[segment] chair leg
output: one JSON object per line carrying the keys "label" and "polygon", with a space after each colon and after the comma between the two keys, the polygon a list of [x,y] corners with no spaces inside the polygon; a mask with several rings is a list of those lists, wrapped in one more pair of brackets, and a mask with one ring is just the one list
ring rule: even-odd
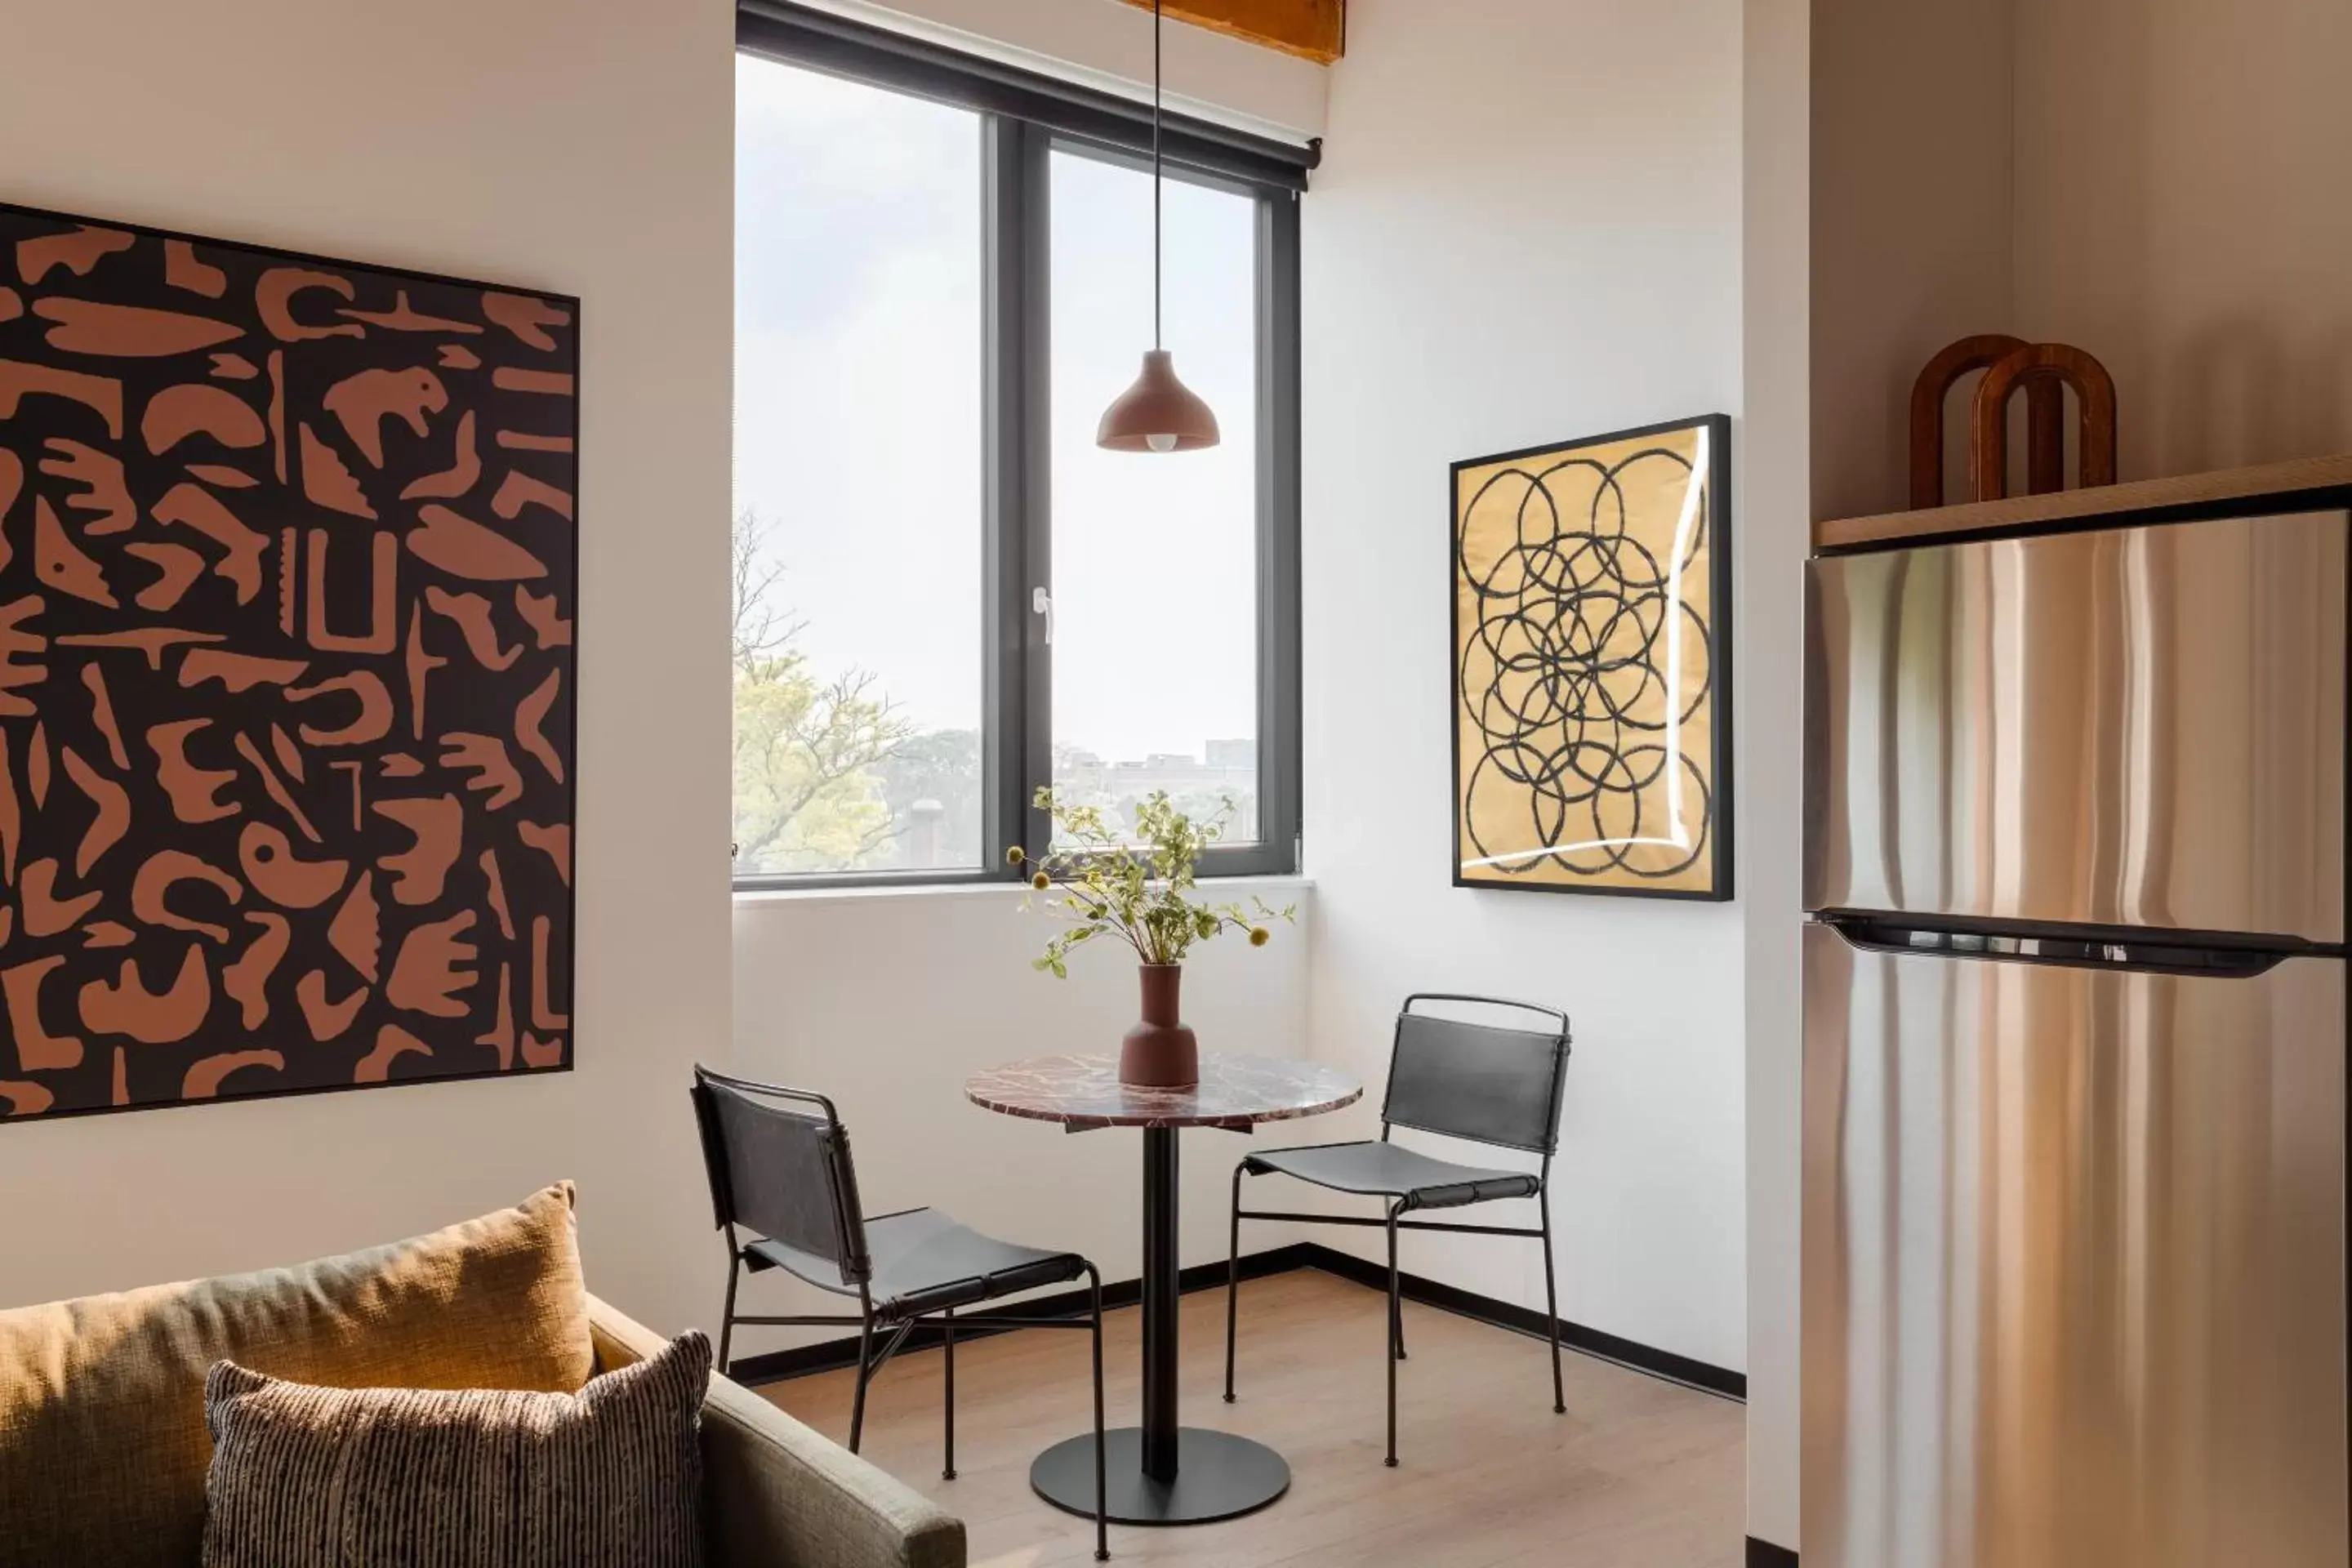
{"label": "chair leg", "polygon": [[1103,1366],[1103,1331],[1101,1286],[1098,1271],[1090,1264],[1087,1267],[1091,1294],[1094,1411],[1097,1542],[1094,1558],[1099,1562],[1109,1560],[1107,1530],[1107,1474]]}
{"label": "chair leg", "polygon": [[1237,1163],[1233,1178],[1231,1218],[1230,1222],[1224,1403],[1235,1403],[1234,1380],[1235,1352],[1237,1334],[1237,1294],[1238,1285],[1239,1195],[1244,1167]]}
{"label": "chair leg", "polygon": [[944,1449],[943,1479],[953,1480],[957,1477],[954,1452],[955,1415],[955,1325],[952,1308],[948,1308],[943,1316],[944,1358]]}
{"label": "chair leg", "polygon": [[1553,1245],[1549,1215],[1549,1191],[1538,1194],[1547,1295],[1547,1315],[1555,1400],[1555,1414],[1566,1414],[1561,1372],[1558,1313],[1553,1258]]}
{"label": "chair leg", "polygon": [[855,1390],[849,1450],[854,1455],[860,1451],[868,1384],[871,1376],[871,1346],[873,1319],[870,1313],[861,1317],[857,1378]]}
{"label": "chair leg", "polygon": [[1401,1349],[1401,1303],[1397,1221],[1401,1205],[1390,1207],[1387,1222],[1389,1277],[1389,1321],[1387,1372],[1387,1450],[1384,1464],[1390,1468],[1397,1468],[1396,1445],[1396,1390],[1397,1364]]}
{"label": "chair leg", "polygon": [[717,1371],[723,1377],[729,1373],[731,1335],[741,1264],[740,1257],[730,1247],[730,1263],[722,1316],[722,1325],[717,1357]]}

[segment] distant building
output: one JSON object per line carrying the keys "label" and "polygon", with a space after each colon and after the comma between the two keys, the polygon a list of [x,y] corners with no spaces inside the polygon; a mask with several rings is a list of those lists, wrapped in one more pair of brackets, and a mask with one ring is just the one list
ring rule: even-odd
{"label": "distant building", "polygon": [[1059,784],[1074,797],[1127,810],[1156,792],[1165,792],[1178,806],[1198,818],[1215,815],[1223,800],[1230,798],[1234,810],[1226,828],[1227,838],[1239,841],[1255,840],[1259,833],[1256,746],[1253,739],[1229,739],[1206,742],[1206,762],[1187,753],[1155,752],[1139,760],[1106,762],[1096,753],[1075,747],[1062,752],[1056,769]]}

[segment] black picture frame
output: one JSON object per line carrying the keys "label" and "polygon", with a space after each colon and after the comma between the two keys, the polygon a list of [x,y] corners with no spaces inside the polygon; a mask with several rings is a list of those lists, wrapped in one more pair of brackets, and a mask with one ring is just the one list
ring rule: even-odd
{"label": "black picture frame", "polygon": [[[1447,725],[1450,763],[1448,864],[1451,886],[1467,890],[1552,893],[1719,903],[1735,898],[1734,679],[1734,586],[1732,572],[1731,419],[1717,413],[1663,421],[1456,460],[1448,467],[1446,509],[1448,625]],[[1709,872],[1706,888],[1520,880],[1464,875],[1461,848],[1465,830],[1464,672],[1462,477],[1466,471],[1692,430],[1706,432],[1706,521],[1711,616],[1707,639],[1709,672],[1707,731],[1710,740],[1709,805],[1705,854]]]}

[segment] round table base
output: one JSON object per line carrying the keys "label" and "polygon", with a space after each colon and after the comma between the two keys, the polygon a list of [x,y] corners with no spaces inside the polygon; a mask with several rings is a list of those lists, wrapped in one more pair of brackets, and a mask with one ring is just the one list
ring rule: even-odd
{"label": "round table base", "polygon": [[[1278,1453],[1262,1444],[1224,1432],[1186,1427],[1179,1432],[1180,1476],[1171,1483],[1148,1479],[1140,1470],[1141,1431],[1132,1426],[1108,1430],[1105,1440],[1107,1515],[1112,1522],[1156,1527],[1208,1522],[1247,1514],[1282,1497],[1291,1482],[1289,1466]],[[1069,1512],[1092,1518],[1096,1501],[1094,1439],[1090,1433],[1054,1445],[1034,1461],[1030,1479],[1033,1489],[1042,1499]]]}

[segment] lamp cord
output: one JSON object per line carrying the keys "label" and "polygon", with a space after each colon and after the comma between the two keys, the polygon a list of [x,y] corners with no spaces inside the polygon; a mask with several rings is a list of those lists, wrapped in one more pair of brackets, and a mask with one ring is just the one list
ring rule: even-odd
{"label": "lamp cord", "polygon": [[1152,127],[1154,241],[1154,350],[1164,348],[1162,330],[1161,279],[1163,242],[1161,211],[1162,159],[1161,145],[1161,100],[1162,67],[1161,53],[1162,0],[1154,0],[1154,89]]}

